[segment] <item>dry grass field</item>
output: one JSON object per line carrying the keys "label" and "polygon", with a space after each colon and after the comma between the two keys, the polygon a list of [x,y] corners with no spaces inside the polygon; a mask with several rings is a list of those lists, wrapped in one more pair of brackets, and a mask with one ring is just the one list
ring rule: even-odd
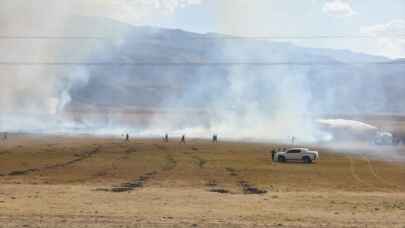
{"label": "dry grass field", "polygon": [[[322,160],[310,165],[299,163],[272,163],[270,151],[280,145],[253,143],[222,142],[218,144],[196,139],[188,141],[186,145],[178,144],[178,140],[166,144],[157,139],[135,139],[128,142],[115,138],[41,136],[37,135],[11,135],[7,141],[0,142],[0,227],[283,227],[405,227],[405,163],[398,161],[377,160],[365,151],[351,151],[347,152],[318,148]],[[405,148],[399,147],[395,155],[405,157]]]}

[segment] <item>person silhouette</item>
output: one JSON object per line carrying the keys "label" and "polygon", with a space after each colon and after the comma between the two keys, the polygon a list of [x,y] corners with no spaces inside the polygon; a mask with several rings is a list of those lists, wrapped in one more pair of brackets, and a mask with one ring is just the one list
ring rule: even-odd
{"label": "person silhouette", "polygon": [[218,135],[214,134],[213,137],[212,141],[214,142],[212,143],[218,143]]}
{"label": "person silhouette", "polygon": [[180,144],[186,144],[186,140],[185,135],[182,135],[181,139]]}

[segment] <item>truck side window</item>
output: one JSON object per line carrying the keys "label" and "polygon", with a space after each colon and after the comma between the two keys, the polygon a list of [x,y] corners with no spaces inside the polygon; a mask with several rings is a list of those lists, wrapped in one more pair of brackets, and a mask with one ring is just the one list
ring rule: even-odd
{"label": "truck side window", "polygon": [[300,153],[300,150],[291,150],[286,153]]}

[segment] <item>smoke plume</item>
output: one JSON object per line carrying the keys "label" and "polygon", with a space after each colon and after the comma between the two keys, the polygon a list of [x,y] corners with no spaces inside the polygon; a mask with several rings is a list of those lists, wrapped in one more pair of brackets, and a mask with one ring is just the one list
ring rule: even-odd
{"label": "smoke plume", "polygon": [[[387,103],[386,90],[395,96],[402,93],[401,80],[393,75],[389,85],[380,77],[387,72],[402,72],[402,68],[351,65],[349,61],[389,61],[384,58],[356,54],[350,52],[302,48],[286,43],[249,39],[233,39],[227,36],[189,33],[184,31],[132,26],[150,22],[155,17],[169,15],[179,8],[202,1],[128,1],[124,0],[114,1],[100,0],[91,2],[78,0],[56,2],[47,0],[28,5],[26,0],[7,0],[0,3],[0,34],[14,38],[0,40],[1,61],[0,72],[1,108],[0,131],[22,131],[76,133],[120,134],[126,132],[139,135],[156,136],[167,132],[175,135],[184,134],[197,137],[206,137],[215,133],[228,138],[287,141],[294,137],[298,143],[320,141],[332,138],[318,126],[316,119],[326,114],[381,112],[387,110],[405,110],[404,105]],[[231,34],[252,34],[259,29],[255,12],[262,10],[247,1],[224,1],[219,2],[219,10],[216,18],[219,30]],[[69,63],[104,62],[117,63],[144,62],[150,65],[117,65],[111,64],[95,66],[68,64],[51,65],[52,62]],[[312,62],[331,63],[323,65],[254,64],[267,62],[286,63]],[[19,37],[33,37],[29,39],[15,39]]]}
{"label": "smoke plume", "polygon": [[107,0],[86,1],[78,0],[65,0],[61,1],[45,0],[37,1],[15,0],[5,0],[0,2],[0,35],[6,39],[0,39],[0,61],[4,64],[0,65],[0,101],[1,113],[0,130],[7,130],[48,129],[55,128],[62,129],[63,113],[66,106],[71,100],[70,91],[74,88],[84,87],[89,79],[88,68],[77,66],[54,66],[46,63],[59,62],[85,62],[91,54],[103,46],[102,42],[95,40],[69,39],[69,37],[108,37],[111,33],[117,37],[124,35],[124,31],[116,31],[112,28],[107,29],[101,25],[97,28],[90,28],[93,33],[89,33],[89,26],[82,26],[78,16],[101,16],[135,24],[148,20],[151,15],[155,16],[169,14],[179,7],[184,7],[189,4],[199,4],[196,0],[153,1],[141,0],[132,1],[122,0],[115,1]]}

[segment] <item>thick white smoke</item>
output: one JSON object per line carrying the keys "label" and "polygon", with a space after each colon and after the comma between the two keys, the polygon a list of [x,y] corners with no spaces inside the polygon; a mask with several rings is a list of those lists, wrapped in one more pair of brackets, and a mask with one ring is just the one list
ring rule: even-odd
{"label": "thick white smoke", "polygon": [[[61,123],[64,109],[71,99],[69,92],[74,87],[84,86],[89,79],[88,69],[84,67],[62,66],[54,66],[46,63],[53,62],[78,62],[85,61],[88,55],[101,44],[97,40],[63,39],[47,39],[54,37],[86,37],[112,35],[120,36],[124,34],[109,34],[109,31],[103,31],[103,28],[99,29],[99,34],[87,34],[86,28],[80,28],[80,23],[74,23],[72,29],[71,19],[80,16],[102,16],[136,24],[147,20],[149,16],[157,16],[172,13],[176,8],[185,6],[189,4],[199,4],[197,0],[174,0],[168,1],[156,0],[152,1],[146,0],[98,0],[94,1],[72,0],[63,0],[59,1],[49,0],[34,1],[18,0],[2,0],[0,4],[0,34],[4,39],[0,40],[0,92],[0,101],[1,113],[0,130],[16,130],[39,129],[62,128]],[[69,30],[74,30],[74,34],[69,33]],[[27,36],[27,39],[20,39]],[[35,37],[44,37],[39,39]]]}
{"label": "thick white smoke", "polygon": [[[235,106],[231,111],[219,112],[217,122],[213,121],[213,132],[217,131],[229,136],[235,136],[239,138],[253,138],[269,140],[288,141],[293,137],[299,142],[314,142],[326,137],[319,129],[314,120],[314,115],[318,110],[311,110],[312,95],[309,86],[306,68],[290,66],[272,66],[266,67],[255,66],[251,67],[234,67],[228,78],[231,84],[231,89],[225,98],[215,103],[213,110],[220,110],[231,103]],[[254,2],[243,0],[224,0],[218,2],[219,11],[216,15],[218,30],[227,34],[247,36],[262,36],[263,26],[273,26],[274,21],[263,21],[262,15],[266,8],[272,8],[274,3],[260,0]],[[226,56],[232,56],[231,62],[263,62],[281,61],[274,53],[261,53],[261,49],[245,51],[247,56],[238,56],[233,52],[243,53],[244,44],[242,41],[239,50],[234,50],[235,46],[228,48],[225,44],[224,51]],[[259,89],[269,92],[266,94],[252,96]],[[266,41],[261,44],[266,45]],[[282,59],[287,61],[290,59]]]}
{"label": "thick white smoke", "polygon": [[[316,141],[321,133],[313,123],[309,104],[312,96],[308,88],[306,74],[289,66],[266,70],[254,68],[236,67],[228,71],[226,80],[230,83],[230,88],[223,96],[208,103],[207,107],[211,110],[204,125],[185,117],[169,119],[169,123],[162,123],[158,118],[151,123],[149,133],[162,133],[165,129],[188,133],[195,136],[201,136],[216,132],[229,137],[286,140],[293,136],[302,142]],[[70,89],[85,86],[92,74],[87,67],[36,65],[2,65],[0,82],[2,115],[0,129],[23,130],[29,129],[40,130],[63,131],[64,126],[75,126],[64,119],[64,109],[71,99]],[[153,1],[141,0],[107,0],[85,1],[80,0],[58,1],[48,0],[38,1],[34,4],[29,4],[24,0],[5,0],[0,3],[0,34],[11,36],[42,36],[59,37],[112,35],[100,30],[100,34],[86,34],[86,28],[80,28],[80,23],[76,23],[74,30],[82,33],[68,34],[72,16],[98,16],[107,17],[133,24],[141,24],[160,16],[172,13],[178,8],[202,2],[198,0],[173,0],[169,1],[157,0]],[[86,61],[87,56],[104,47],[102,42],[77,40],[11,40],[0,40],[2,62],[77,62]],[[217,19],[219,30],[233,34],[250,34],[261,29],[253,28],[261,18],[255,18],[256,5],[243,0],[233,1],[224,0],[219,3],[219,11]],[[99,132],[107,128],[112,132],[116,129],[128,130],[128,126],[114,124],[113,118],[108,117],[106,122],[101,123],[90,118],[85,121],[94,127],[100,126]],[[226,61],[255,61],[255,59],[235,58],[234,50],[225,43],[221,49],[224,55],[234,58]],[[193,87],[175,102],[176,107],[183,103],[192,102],[197,87]],[[263,90],[269,90],[269,94],[254,94],[258,83]],[[190,125],[181,126],[180,122],[190,122]],[[125,37],[125,34],[113,34],[117,37]],[[135,131],[146,135],[148,131]]]}
{"label": "thick white smoke", "polygon": [[[218,122],[212,126],[218,126],[218,131],[226,135],[232,135],[239,138],[255,138],[265,140],[289,141],[293,136],[301,142],[312,142],[318,140],[321,133],[317,129],[313,122],[310,110],[311,95],[307,86],[305,74],[296,72],[288,67],[274,67],[270,70],[262,69],[253,69],[235,68],[230,75],[231,88],[226,99],[219,103],[216,108],[218,110],[230,103],[234,103],[234,108],[230,111],[222,112]],[[258,88],[258,84],[269,93],[256,97],[250,96]]]}
{"label": "thick white smoke", "polygon": [[[141,24],[157,16],[170,14],[180,7],[202,3],[196,0],[151,1],[141,0],[104,0],[88,1],[78,0],[62,1],[44,0],[30,5],[24,0],[6,0],[0,2],[0,35],[11,36],[46,36],[53,37],[114,36],[112,44],[99,40],[49,39],[18,39],[0,40],[0,62],[27,62],[46,63],[42,65],[10,65],[4,64],[0,66],[0,104],[2,111],[0,118],[0,130],[19,130],[68,131],[88,131],[112,134],[128,132],[146,135],[160,135],[167,131],[176,134],[187,134],[193,136],[206,136],[215,133],[232,138],[248,138],[283,141],[295,137],[297,143],[318,141],[330,137],[322,132],[314,119],[322,107],[313,104],[313,90],[310,86],[310,69],[305,66],[251,66],[245,65],[225,67],[193,68],[169,70],[161,66],[154,68],[114,68],[110,66],[98,68],[79,66],[54,66],[45,64],[49,62],[87,62],[89,56],[102,61],[137,61],[157,57],[166,59],[171,53],[171,45],[177,53],[175,42],[182,42],[182,49],[205,51],[211,60],[220,55],[219,62],[292,61],[302,61],[301,56],[290,50],[292,46],[281,44],[271,46],[271,42],[252,43],[248,40],[228,43],[226,39],[213,42],[219,45],[201,49],[186,46],[198,44],[189,40],[173,41],[162,48],[153,49],[158,45],[145,42],[150,49],[143,49],[135,40],[143,37],[127,37],[123,28],[92,29],[98,33],[88,34],[89,29],[71,20],[78,15],[107,17],[135,24]],[[251,35],[260,30],[260,16],[256,17],[255,12],[263,10],[245,0],[224,0],[219,3],[217,22],[220,31],[236,35],[247,34]],[[164,111],[176,113],[160,116],[148,112],[144,122],[135,127],[128,116],[140,110],[126,103],[136,99],[149,102],[152,97],[143,84],[153,82],[150,90],[156,90],[158,83],[181,87],[185,80],[196,80],[184,84],[189,87],[176,89],[179,93],[167,99],[163,97],[161,106],[155,107],[157,113]],[[93,96],[90,100],[95,107],[109,98],[110,103],[90,114],[76,115],[77,109],[66,113],[66,108],[73,98],[71,91],[87,85],[96,76],[100,86],[103,79],[114,84],[113,89],[129,96],[125,99],[115,99],[116,94],[103,95],[103,88],[91,85],[88,93],[82,92],[76,102],[81,109],[80,99]],[[174,56],[176,61],[191,61],[200,58],[196,55]],[[127,87],[141,90],[145,93],[129,93]],[[216,95],[202,102],[200,97],[211,93]],[[262,52],[260,48],[269,45],[274,51]],[[204,110],[186,112],[189,104],[194,108]],[[326,98],[334,108],[333,98]],[[168,54],[160,56],[160,51]],[[226,82],[219,82],[221,77]]]}

